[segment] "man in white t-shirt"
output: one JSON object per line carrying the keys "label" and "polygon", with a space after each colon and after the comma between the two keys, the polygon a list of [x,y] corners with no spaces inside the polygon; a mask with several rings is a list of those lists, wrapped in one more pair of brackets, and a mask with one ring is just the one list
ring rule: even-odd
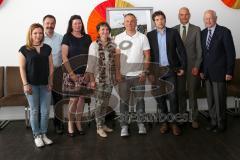
{"label": "man in white t-shirt", "polygon": [[[59,81],[62,77],[56,69],[60,67],[62,63],[61,44],[63,36],[59,34],[54,31],[56,23],[56,20],[54,16],[52,15],[46,15],[43,19],[43,24],[45,35],[44,39],[44,43],[48,44],[52,49],[52,53],[54,68],[55,69],[54,72],[54,86],[52,92],[53,99],[53,103],[54,105],[62,99],[62,97],[59,93],[55,92],[56,88],[57,86],[57,88],[61,87],[61,83],[58,83],[61,81]],[[56,113],[55,112],[54,124],[56,133],[61,134],[63,133],[63,123],[56,117]],[[56,112],[56,108],[54,106],[55,110]],[[58,114],[59,115],[63,113]]]}
{"label": "man in white t-shirt", "polygon": [[[148,67],[150,59],[150,48],[148,40],[146,36],[136,30],[137,20],[134,14],[130,13],[124,15],[124,26],[126,30],[122,33],[116,36],[115,41],[117,45],[116,70],[116,79],[119,83],[120,108],[121,118],[120,122],[121,124],[121,136],[123,137],[129,135],[128,131],[129,103],[131,92],[135,96],[137,101],[136,106],[137,115],[141,115],[141,114],[145,113],[144,95],[146,74],[148,71]],[[139,119],[138,121],[139,134],[146,134],[146,129],[143,123]]]}

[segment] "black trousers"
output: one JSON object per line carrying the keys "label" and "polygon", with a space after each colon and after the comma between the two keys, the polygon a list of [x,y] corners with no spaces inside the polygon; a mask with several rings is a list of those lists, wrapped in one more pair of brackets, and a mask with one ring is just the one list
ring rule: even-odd
{"label": "black trousers", "polygon": [[[60,108],[56,109],[56,104],[62,100],[62,95],[54,91],[52,91],[52,95],[54,108],[54,123],[55,127],[60,126],[64,123],[63,122],[61,118],[64,118],[59,115],[63,115],[63,113],[62,108]],[[55,113],[57,112],[62,112],[60,113]],[[56,116],[57,115],[59,116]]]}

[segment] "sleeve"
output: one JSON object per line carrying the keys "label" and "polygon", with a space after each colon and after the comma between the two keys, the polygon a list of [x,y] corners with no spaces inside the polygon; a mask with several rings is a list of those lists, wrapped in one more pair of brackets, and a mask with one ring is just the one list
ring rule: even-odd
{"label": "sleeve", "polygon": [[47,55],[50,56],[52,52],[52,48],[47,44],[43,44],[46,46]]}
{"label": "sleeve", "polygon": [[199,27],[197,27],[196,38],[195,40],[196,44],[195,43],[196,47],[196,53],[197,55],[196,56],[195,67],[200,68],[200,67],[202,60],[202,53],[201,38],[201,31]]}
{"label": "sleeve", "polygon": [[177,51],[179,60],[181,65],[180,68],[184,69],[184,70],[186,69],[187,61],[187,57],[185,48],[179,33],[178,31],[174,29],[174,33],[177,47]]}
{"label": "sleeve", "polygon": [[149,32],[148,31],[147,36],[150,46],[150,51],[151,59],[150,57],[151,62],[155,62],[155,59],[153,51],[153,47],[151,42],[152,42],[151,36],[151,32]]}
{"label": "sleeve", "polygon": [[232,75],[233,75],[235,63],[236,53],[234,44],[232,35],[230,30],[228,29],[227,28],[224,32],[224,42],[223,40],[225,51],[226,51],[227,63],[227,73],[225,74]]}
{"label": "sleeve", "polygon": [[145,51],[150,49],[149,41],[148,40],[147,36],[143,35],[143,50]]}
{"label": "sleeve", "polygon": [[63,43],[62,42],[63,40],[63,36],[59,34],[59,42]]}
{"label": "sleeve", "polygon": [[23,54],[24,57],[26,57],[26,47],[24,46],[22,46],[19,50],[18,52],[22,54]]}
{"label": "sleeve", "polygon": [[90,46],[92,42],[92,40],[90,36],[88,34],[87,36],[87,40],[88,46]]}
{"label": "sleeve", "polygon": [[202,55],[201,53],[202,57],[202,60],[200,64],[200,73],[204,72],[203,71],[204,57],[204,50],[203,45],[204,47],[203,43],[204,45],[203,38],[203,31],[200,32],[201,36],[201,43]]}
{"label": "sleeve", "polygon": [[120,39],[119,41],[119,36],[116,36],[114,40],[114,42],[116,45],[116,49],[120,49],[119,44],[120,46],[120,41],[119,43]]}
{"label": "sleeve", "polygon": [[98,59],[97,54],[97,47],[96,49],[97,45],[96,42],[92,42],[89,48],[88,56],[88,60],[87,65],[86,72],[93,73],[95,73],[97,67],[96,62],[97,64],[97,57]]}
{"label": "sleeve", "polygon": [[69,38],[68,34],[66,34],[63,36],[62,43],[63,44],[64,44],[69,46]]}

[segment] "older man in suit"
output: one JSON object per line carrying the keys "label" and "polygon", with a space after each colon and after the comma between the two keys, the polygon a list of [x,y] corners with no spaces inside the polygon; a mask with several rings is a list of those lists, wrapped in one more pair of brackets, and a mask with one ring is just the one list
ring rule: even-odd
{"label": "older man in suit", "polygon": [[232,79],[235,62],[235,58],[236,56],[234,44],[231,32],[228,28],[221,26],[217,24],[217,16],[215,11],[211,10],[207,10],[204,14],[204,22],[206,27],[201,33],[202,39],[203,57],[203,61],[200,74],[202,78],[206,80],[207,100],[208,102],[209,112],[211,120],[211,124],[206,129],[215,132],[223,132],[226,128],[226,82]]}
{"label": "older man in suit", "polygon": [[[178,112],[177,98],[176,91],[176,82],[177,76],[182,76],[184,73],[186,61],[186,55],[184,46],[180,36],[177,30],[165,27],[166,21],[165,14],[161,11],[157,11],[152,15],[152,19],[155,23],[156,29],[148,33],[147,36],[149,40],[151,56],[151,62],[157,63],[161,66],[169,67],[169,72],[162,78],[167,81],[174,85],[173,93],[172,91],[167,97],[169,98],[170,106],[170,114],[176,115]],[[168,115],[168,110],[166,100],[166,96],[162,96],[155,99],[157,100],[158,106],[163,114]],[[180,135],[180,130],[175,121],[170,123],[170,126],[172,130],[173,135]],[[160,133],[166,133],[168,129],[167,121],[164,121],[160,128]]]}
{"label": "older man in suit", "polygon": [[185,7],[181,7],[179,11],[179,15],[180,24],[174,27],[174,28],[178,30],[180,34],[186,50],[187,56],[187,68],[185,73],[183,76],[179,76],[177,82],[178,83],[177,88],[179,107],[179,111],[181,114],[185,113],[187,108],[186,95],[186,90],[188,91],[189,99],[190,118],[191,118],[193,128],[197,128],[199,127],[198,118],[198,109],[197,98],[196,93],[200,83],[199,72],[200,65],[202,60],[201,36],[201,30],[199,27],[189,23],[190,17],[191,17],[189,9]]}

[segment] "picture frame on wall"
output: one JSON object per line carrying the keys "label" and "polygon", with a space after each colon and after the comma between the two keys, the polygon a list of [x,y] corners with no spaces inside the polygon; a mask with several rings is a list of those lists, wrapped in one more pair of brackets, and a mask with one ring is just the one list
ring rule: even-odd
{"label": "picture frame on wall", "polygon": [[124,15],[131,13],[135,15],[137,19],[137,30],[142,33],[145,34],[153,29],[153,24],[151,16],[152,16],[153,11],[153,7],[136,7],[132,8],[107,8],[106,11],[106,15],[107,21],[109,24],[112,30],[111,29],[111,34],[113,38],[117,35],[123,32],[125,29],[123,24],[124,20]]}

